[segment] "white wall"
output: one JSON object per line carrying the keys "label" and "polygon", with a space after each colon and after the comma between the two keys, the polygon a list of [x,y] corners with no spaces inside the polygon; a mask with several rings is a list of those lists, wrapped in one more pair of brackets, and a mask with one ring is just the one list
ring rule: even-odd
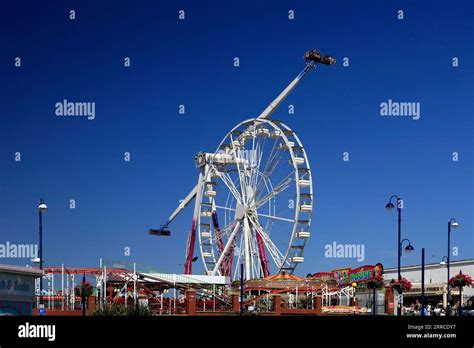
{"label": "white wall", "polygon": [[[425,265],[425,284],[447,284],[447,269],[446,265],[434,264]],[[450,277],[452,277],[459,273],[460,269],[464,274],[468,274],[472,279],[474,276],[474,260],[465,260],[461,261],[451,261],[450,266]],[[413,283],[421,283],[421,265],[402,267],[401,271],[401,275]],[[384,276],[386,280],[397,279],[397,269],[388,269],[384,271]],[[465,295],[474,295],[474,288],[470,287],[464,287],[463,291]]]}

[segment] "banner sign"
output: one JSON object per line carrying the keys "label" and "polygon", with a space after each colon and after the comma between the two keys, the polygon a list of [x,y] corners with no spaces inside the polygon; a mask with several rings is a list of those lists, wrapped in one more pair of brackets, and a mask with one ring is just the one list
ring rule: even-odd
{"label": "banner sign", "polygon": [[324,306],[326,307],[322,307],[322,313],[327,314],[341,314],[345,315],[352,314],[361,313],[365,313],[369,312],[367,307],[355,306]]}
{"label": "banner sign", "polygon": [[316,273],[311,277],[325,281],[332,280],[338,283],[338,285],[349,285],[353,283],[363,283],[369,281],[377,275],[383,275],[383,266],[380,262],[375,265],[367,265],[363,266],[353,269],[349,268],[345,268],[335,269],[330,272],[324,272]]}
{"label": "banner sign", "polygon": [[5,295],[28,296],[34,296],[35,286],[35,277],[33,276],[24,275],[8,273],[0,273],[0,295]]}
{"label": "banner sign", "polygon": [[323,281],[324,282],[331,280],[334,280],[334,276],[332,272],[320,272],[312,275],[311,278]]}

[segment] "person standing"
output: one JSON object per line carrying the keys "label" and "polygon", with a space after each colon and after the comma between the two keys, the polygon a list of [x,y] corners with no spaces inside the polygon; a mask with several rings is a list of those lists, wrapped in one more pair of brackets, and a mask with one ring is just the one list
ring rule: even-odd
{"label": "person standing", "polygon": [[416,300],[415,307],[415,313],[416,315],[420,315],[420,312],[421,306],[418,300]]}

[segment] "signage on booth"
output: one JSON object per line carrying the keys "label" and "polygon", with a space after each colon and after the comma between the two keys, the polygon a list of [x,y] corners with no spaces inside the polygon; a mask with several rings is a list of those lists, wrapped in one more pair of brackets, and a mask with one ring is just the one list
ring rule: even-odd
{"label": "signage on booth", "polygon": [[322,280],[326,281],[331,279],[335,281],[340,285],[348,285],[354,283],[360,283],[368,281],[377,275],[383,275],[383,266],[380,262],[375,265],[367,265],[353,269],[349,268],[345,268],[335,269],[330,272],[322,272],[314,274],[312,278],[318,278]]}
{"label": "signage on booth", "polygon": [[0,273],[0,295],[26,296],[30,296],[34,295],[34,283],[35,279],[34,276],[30,276],[17,274],[5,273]]}
{"label": "signage on booth", "polygon": [[340,284],[346,283],[350,282],[350,278],[351,268],[342,268],[340,269],[336,269],[332,271],[334,278]]}

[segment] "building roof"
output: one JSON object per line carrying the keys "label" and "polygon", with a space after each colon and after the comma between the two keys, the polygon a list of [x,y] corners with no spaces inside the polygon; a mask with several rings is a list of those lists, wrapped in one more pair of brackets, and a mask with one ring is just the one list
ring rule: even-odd
{"label": "building roof", "polygon": [[42,270],[41,270],[29,267],[20,266],[14,265],[0,264],[0,272],[3,273],[7,273],[22,274],[34,276],[39,277],[44,274]]}
{"label": "building roof", "polygon": [[[463,260],[451,260],[450,263],[451,266],[470,264],[474,264],[474,259],[465,259]],[[445,267],[445,265],[441,265],[438,261],[437,263],[427,263],[425,264],[425,268],[444,267]],[[416,265],[402,266],[401,269],[402,270],[416,269],[421,268],[421,263]],[[395,267],[393,268],[388,268],[384,269],[384,273],[395,272],[399,269]]]}

